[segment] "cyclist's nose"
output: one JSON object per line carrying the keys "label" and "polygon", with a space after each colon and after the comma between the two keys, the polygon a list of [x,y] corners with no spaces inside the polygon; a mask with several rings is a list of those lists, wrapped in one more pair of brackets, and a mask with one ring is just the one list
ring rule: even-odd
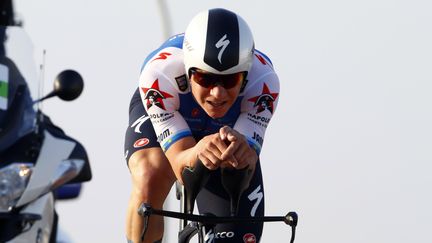
{"label": "cyclist's nose", "polygon": [[222,97],[226,96],[227,91],[226,90],[223,86],[216,84],[218,85],[216,85],[210,89],[210,95],[214,96],[216,98],[224,98]]}

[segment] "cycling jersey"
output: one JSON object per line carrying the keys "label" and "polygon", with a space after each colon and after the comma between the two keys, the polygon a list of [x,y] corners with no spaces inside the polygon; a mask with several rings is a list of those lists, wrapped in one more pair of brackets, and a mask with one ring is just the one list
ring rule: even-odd
{"label": "cycling jersey", "polygon": [[142,101],[157,135],[157,140],[165,151],[178,140],[187,136],[192,136],[198,140],[207,135],[216,133],[224,124],[232,127],[246,137],[249,143],[259,154],[263,143],[265,131],[275,110],[278,101],[279,89],[279,81],[269,58],[255,49],[255,55],[251,69],[236,101],[223,118],[214,119],[209,117],[193,98],[185,71],[182,48],[183,34],[171,38],[146,58],[141,72],[139,86]]}
{"label": "cycling jersey", "polygon": [[[217,133],[221,127],[226,125],[232,127],[246,137],[249,143],[259,155],[263,143],[265,131],[275,110],[279,95],[279,81],[269,57],[255,49],[253,64],[242,87],[239,95],[233,105],[223,117],[215,119],[208,116],[195,100],[191,92],[189,82],[185,72],[182,48],[183,34],[172,37],[159,48],[151,53],[145,60],[141,70],[139,86],[132,97],[129,110],[129,126],[126,132],[125,143],[125,157],[127,162],[134,152],[145,148],[160,147],[165,151],[174,143],[184,137],[191,136],[197,141],[207,135]],[[246,242],[250,243],[259,242],[261,236],[263,223],[243,223],[241,224],[221,224],[211,229],[205,229],[205,242]],[[229,197],[221,184],[219,172],[212,172],[208,182],[199,193],[197,199],[197,205],[200,213],[208,212],[218,216],[226,216],[230,214]],[[249,187],[243,193],[240,199],[238,216],[264,216],[264,190],[259,159]]]}

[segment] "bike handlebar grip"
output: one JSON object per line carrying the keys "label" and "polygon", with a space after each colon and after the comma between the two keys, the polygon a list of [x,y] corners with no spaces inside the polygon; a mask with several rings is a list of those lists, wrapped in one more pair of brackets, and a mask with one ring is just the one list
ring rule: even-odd
{"label": "bike handlebar grip", "polygon": [[221,173],[221,178],[222,184],[224,188],[229,195],[231,204],[231,216],[237,216],[237,210],[240,198],[242,194],[249,186],[249,181],[253,175],[251,171],[248,166],[242,169],[226,168],[222,168]]}
{"label": "bike handlebar grip", "polygon": [[138,214],[143,217],[144,217],[144,221],[142,230],[141,235],[141,242],[144,241],[144,238],[148,228],[148,224],[149,218],[153,210],[153,209],[150,204],[146,203],[142,203],[139,208],[138,210]]}
{"label": "bike handlebar grip", "polygon": [[138,210],[138,214],[142,216],[149,216],[152,212],[152,208],[150,204],[146,203],[142,203],[139,208]]}
{"label": "bike handlebar grip", "polygon": [[199,159],[193,168],[187,167],[183,170],[182,175],[183,182],[186,194],[186,199],[185,203],[186,209],[186,213],[193,213],[194,204],[197,196],[202,187],[207,183],[209,176],[210,170],[204,166]]}
{"label": "bike handlebar grip", "polygon": [[296,227],[298,222],[298,216],[296,212],[289,212],[285,217],[285,218],[284,222],[288,225],[293,226],[291,227]]}

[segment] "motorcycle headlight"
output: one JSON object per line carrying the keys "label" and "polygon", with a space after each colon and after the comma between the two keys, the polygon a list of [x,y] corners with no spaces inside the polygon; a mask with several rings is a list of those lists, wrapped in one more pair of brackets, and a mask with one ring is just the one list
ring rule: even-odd
{"label": "motorcycle headlight", "polygon": [[9,211],[17,202],[19,198],[20,198],[26,187],[32,172],[33,164],[27,163],[15,163],[1,169],[0,170],[0,211]]}

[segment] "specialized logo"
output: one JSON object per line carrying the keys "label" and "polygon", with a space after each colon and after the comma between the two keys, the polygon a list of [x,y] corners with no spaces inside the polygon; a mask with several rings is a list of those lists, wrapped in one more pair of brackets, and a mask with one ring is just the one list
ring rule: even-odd
{"label": "specialized logo", "polygon": [[210,229],[206,234],[204,238],[204,241],[207,243],[211,243],[213,242],[215,237],[214,233],[212,229]]}
{"label": "specialized logo", "polygon": [[134,132],[137,133],[141,133],[141,128],[142,124],[150,118],[151,117],[149,117],[145,115],[142,116],[135,121],[131,126],[131,128],[135,127]]}
{"label": "specialized logo", "polygon": [[256,211],[263,198],[263,192],[261,192],[261,185],[259,185],[253,192],[248,195],[248,199],[251,201],[257,200],[252,208],[250,215],[255,217]]}
{"label": "specialized logo", "polygon": [[168,55],[169,56],[173,54],[166,52],[162,52],[158,54],[160,55],[151,61],[152,62],[156,60],[163,60],[167,59]]}
{"label": "specialized logo", "polygon": [[278,93],[271,93],[267,85],[264,82],[262,92],[262,94],[251,98],[247,100],[254,103],[254,107],[258,107],[257,109],[257,113],[259,113],[265,110],[269,111],[273,114],[274,109],[274,105],[273,104],[277,97],[278,97]]}
{"label": "specialized logo", "polygon": [[136,140],[133,146],[135,147],[133,148],[138,148],[146,146],[148,143],[149,145],[150,140],[147,138],[142,138],[137,140]]}
{"label": "specialized logo", "polygon": [[222,55],[225,50],[230,43],[231,42],[227,39],[227,35],[225,34],[215,45],[217,49],[221,48],[221,49],[218,54],[218,59],[220,64],[221,63],[222,65],[221,57],[222,59]]}
{"label": "specialized logo", "polygon": [[142,89],[145,95],[144,99],[147,101],[146,105],[147,109],[148,109],[154,105],[164,110],[166,110],[163,100],[167,98],[172,98],[174,97],[170,94],[166,92],[160,90],[158,80],[157,78],[149,89],[144,87]]}
{"label": "specialized logo", "polygon": [[255,235],[251,233],[248,233],[244,235],[243,238],[244,243],[256,243],[256,237]]}

